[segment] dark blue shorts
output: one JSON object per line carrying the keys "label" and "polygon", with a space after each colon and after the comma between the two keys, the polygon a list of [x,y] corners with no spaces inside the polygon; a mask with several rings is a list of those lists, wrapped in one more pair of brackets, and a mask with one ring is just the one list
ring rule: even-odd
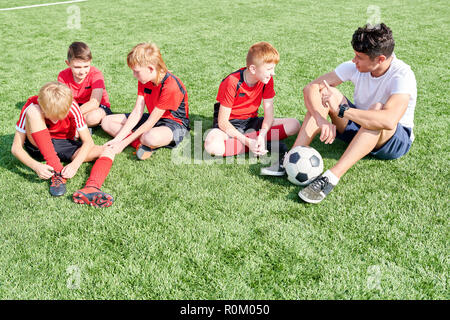
{"label": "dark blue shorts", "polygon": [[[412,142],[410,138],[412,129],[405,127],[398,123],[397,128],[393,136],[381,147],[377,149],[372,150],[371,155],[377,158],[386,160],[390,160],[399,158],[404,155],[408,152],[411,146]],[[349,120],[347,125],[343,133],[337,133],[337,138],[346,142],[350,143],[353,138],[357,133],[361,126],[353,121]],[[351,102],[347,99],[351,108],[356,108]]]}
{"label": "dark blue shorts", "polygon": [[[190,131],[184,126],[173,120],[165,118],[160,118],[153,127],[165,126],[172,130],[173,136],[173,140],[164,148],[173,148],[177,146]],[[148,112],[143,114],[143,115],[137,124],[131,131],[135,131],[148,120],[149,116]],[[131,113],[127,113],[124,115],[128,118]]]}

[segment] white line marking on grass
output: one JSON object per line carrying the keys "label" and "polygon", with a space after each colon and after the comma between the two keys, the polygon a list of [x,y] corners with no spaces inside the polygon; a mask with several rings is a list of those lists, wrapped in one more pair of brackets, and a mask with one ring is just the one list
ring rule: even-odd
{"label": "white line marking on grass", "polygon": [[73,1],[57,2],[53,3],[41,4],[26,6],[17,7],[9,8],[4,8],[0,9],[0,11],[5,11],[14,10],[31,8],[38,7],[55,5],[64,4],[74,3],[81,2],[85,2],[89,0],[71,0]]}

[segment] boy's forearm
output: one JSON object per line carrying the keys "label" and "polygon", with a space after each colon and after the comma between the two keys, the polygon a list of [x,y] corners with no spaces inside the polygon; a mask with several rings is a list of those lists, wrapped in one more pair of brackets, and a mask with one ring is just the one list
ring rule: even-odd
{"label": "boy's forearm", "polygon": [[121,141],[125,139],[129,134],[139,121],[139,119],[143,116],[137,112],[133,110],[129,116],[126,122],[122,128],[116,136],[117,139]]}
{"label": "boy's forearm", "polygon": [[36,166],[40,164],[39,162],[34,159],[21,147],[13,147],[11,151],[14,156],[21,162],[28,167],[34,171],[36,171]]}
{"label": "boy's forearm", "polygon": [[249,139],[232,125],[228,120],[226,123],[221,123],[223,124],[219,125],[219,128],[230,136],[230,137],[235,138],[241,142],[242,143],[248,146],[249,142]]}
{"label": "boy's forearm", "polygon": [[83,104],[80,108],[83,115],[84,115],[94,110],[99,107],[100,103],[97,100],[93,99]]}
{"label": "boy's forearm", "polygon": [[72,161],[72,163],[76,165],[78,167],[80,167],[87,157],[90,151],[94,145],[93,141],[91,142],[83,142],[82,146],[81,146],[77,155],[76,156]]}

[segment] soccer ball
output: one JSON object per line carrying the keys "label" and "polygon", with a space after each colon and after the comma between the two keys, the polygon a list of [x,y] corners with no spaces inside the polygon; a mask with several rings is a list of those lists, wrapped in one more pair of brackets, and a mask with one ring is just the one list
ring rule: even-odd
{"label": "soccer ball", "polygon": [[312,147],[302,146],[297,146],[288,152],[285,157],[283,164],[287,174],[289,181],[296,185],[305,186],[312,182],[315,178],[321,174],[323,170],[323,161],[321,156],[319,152]]}

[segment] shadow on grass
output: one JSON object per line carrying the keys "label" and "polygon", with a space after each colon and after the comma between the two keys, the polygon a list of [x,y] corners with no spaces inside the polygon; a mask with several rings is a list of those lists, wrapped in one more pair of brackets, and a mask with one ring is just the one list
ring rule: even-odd
{"label": "shadow on grass", "polygon": [[0,136],[0,167],[1,167],[20,176],[29,181],[33,183],[41,183],[42,181],[32,170],[28,168],[24,165],[12,155],[11,150],[12,143],[14,138],[14,134],[9,134],[7,135]]}
{"label": "shadow on grass", "polygon": [[19,101],[21,102],[17,102],[15,105],[17,109],[23,109],[21,108],[25,105],[26,101]]}

